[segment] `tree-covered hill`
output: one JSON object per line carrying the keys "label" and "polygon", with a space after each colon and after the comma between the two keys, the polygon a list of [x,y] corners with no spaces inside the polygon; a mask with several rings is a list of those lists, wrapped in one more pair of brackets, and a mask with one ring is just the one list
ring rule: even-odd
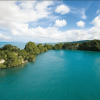
{"label": "tree-covered hill", "polygon": [[29,42],[26,44],[24,49],[20,49],[15,46],[9,45],[11,44],[6,45],[1,48],[0,49],[0,69],[5,68],[7,68],[17,66],[28,61],[30,62],[35,60],[36,59],[35,56],[39,54],[47,51],[48,50],[60,50],[64,49],[69,50],[83,50],[96,51],[100,51],[100,40],[90,40],[92,41],[87,41],[83,43],[60,43],[53,45],[55,46],[48,44],[42,45],[41,43],[37,45],[33,42]]}
{"label": "tree-covered hill", "polygon": [[25,48],[21,50],[15,46],[13,46],[9,44],[4,46],[5,47],[0,48],[0,69],[3,68],[7,68],[17,66],[28,61],[34,61],[36,59],[35,56],[40,53],[42,52],[46,52],[47,50],[48,49],[41,44],[40,46],[40,44],[36,45],[35,44],[34,42],[28,42],[25,46]]}

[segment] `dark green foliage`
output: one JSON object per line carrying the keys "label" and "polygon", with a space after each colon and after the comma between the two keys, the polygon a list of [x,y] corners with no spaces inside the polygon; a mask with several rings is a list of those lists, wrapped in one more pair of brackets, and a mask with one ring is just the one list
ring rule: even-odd
{"label": "dark green foliage", "polygon": [[100,40],[93,40],[91,41],[85,42],[80,44],[78,48],[79,50],[83,50],[96,51],[100,51]]}
{"label": "dark green foliage", "polygon": [[55,44],[54,47],[55,50],[59,50],[63,49],[63,47],[61,43],[57,44]]}
{"label": "dark green foliage", "polygon": [[36,59],[35,56],[36,55],[40,53],[41,52],[46,52],[48,50],[53,50],[51,49],[59,50],[63,49],[78,50],[85,50],[96,51],[100,51],[100,40],[91,40],[93,41],[89,41],[82,43],[66,43],[62,44],[64,43],[55,44],[54,47],[51,45],[49,45],[45,44],[44,46],[41,44],[35,45],[35,43],[33,42],[28,42],[25,47],[26,48],[21,50],[15,46],[10,45],[6,45],[2,48],[0,48],[0,58],[1,62],[2,60],[6,62],[3,63],[2,61],[0,64],[0,69],[3,68],[13,67],[21,64],[27,62],[27,60],[30,61],[34,61]]}
{"label": "dark green foliage", "polygon": [[18,48],[15,46],[13,46],[9,44],[5,45],[2,49],[2,50],[6,50],[11,51],[18,52],[19,48]]}
{"label": "dark green foliage", "polygon": [[[40,53],[40,51],[37,46],[33,43],[27,43],[26,48],[30,49],[29,50],[28,52],[24,49],[21,50],[15,46],[10,45],[6,45],[2,48],[0,50],[0,59],[1,61],[4,60],[6,61],[4,63],[0,63],[0,69],[3,68],[13,67],[21,64],[27,62],[27,60],[32,61],[36,60],[35,59],[35,55]],[[30,44],[32,44],[33,47],[32,48]]]}
{"label": "dark green foliage", "polygon": [[2,51],[2,48],[0,48],[0,51]]}
{"label": "dark green foliage", "polygon": [[27,60],[28,58],[28,54],[25,49],[20,50],[18,52],[18,56],[22,56],[24,60]]}
{"label": "dark green foliage", "polygon": [[0,70],[2,68],[6,68],[6,64],[5,66],[2,62],[0,65]]}
{"label": "dark green foliage", "polygon": [[5,52],[4,51],[0,51],[0,59],[5,59]]}
{"label": "dark green foliage", "polygon": [[11,67],[16,66],[22,63],[22,57],[19,57],[17,53],[13,52],[9,52],[7,55],[7,58],[5,62],[4,63],[7,67]]}
{"label": "dark green foliage", "polygon": [[59,43],[62,47],[63,47],[63,43]]}
{"label": "dark green foliage", "polygon": [[79,44],[80,43],[64,43],[63,48],[67,50],[76,50],[78,48]]}
{"label": "dark green foliage", "polygon": [[29,57],[28,61],[30,61],[30,62],[35,60],[35,58],[36,60],[35,55],[29,55]]}
{"label": "dark green foliage", "polygon": [[40,42],[37,46],[38,47],[43,46]]}
{"label": "dark green foliage", "polygon": [[8,44],[6,45],[2,48],[2,50],[6,50],[11,51],[13,50],[13,46]]}
{"label": "dark green foliage", "polygon": [[49,45],[45,44],[44,47],[47,47]]}
{"label": "dark green foliage", "polygon": [[38,44],[37,46],[42,54],[42,52],[46,52],[47,50],[48,49],[41,44]]}
{"label": "dark green foliage", "polygon": [[49,50],[52,50],[53,48],[53,46],[49,44],[50,45],[45,44],[44,47],[45,47]]}
{"label": "dark green foliage", "polygon": [[44,52],[48,51],[47,50],[46,46],[45,48],[44,46]]}
{"label": "dark green foliage", "polygon": [[40,53],[40,52],[39,48],[36,46],[34,42],[28,42],[25,47],[25,49],[28,53],[32,53],[33,51],[34,55],[36,55]]}

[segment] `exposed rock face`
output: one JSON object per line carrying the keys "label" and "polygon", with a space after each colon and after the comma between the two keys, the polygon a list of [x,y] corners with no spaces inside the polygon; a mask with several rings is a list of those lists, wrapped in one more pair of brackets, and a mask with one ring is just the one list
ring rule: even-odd
{"label": "exposed rock face", "polygon": [[3,58],[1,61],[0,59],[0,63],[4,63],[5,61]]}
{"label": "exposed rock face", "polygon": [[37,59],[35,58],[33,61],[35,61]]}

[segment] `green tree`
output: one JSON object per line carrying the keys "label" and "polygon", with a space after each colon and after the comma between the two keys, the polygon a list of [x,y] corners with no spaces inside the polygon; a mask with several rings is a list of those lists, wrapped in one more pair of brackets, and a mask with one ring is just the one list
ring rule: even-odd
{"label": "green tree", "polygon": [[2,50],[6,50],[11,51],[18,52],[19,48],[18,48],[15,46],[13,46],[9,44],[5,45],[2,49]]}
{"label": "green tree", "polygon": [[5,52],[4,51],[0,51],[0,59],[5,59]]}
{"label": "green tree", "polygon": [[30,61],[30,62],[35,60],[35,58],[36,60],[35,55],[29,55],[29,57],[28,61]]}
{"label": "green tree", "polygon": [[38,44],[37,46],[42,54],[42,52],[46,52],[47,50],[48,49],[41,44]]}
{"label": "green tree", "polygon": [[36,46],[34,42],[29,42],[25,45],[25,49],[28,53],[32,52],[31,53],[33,52],[35,56],[36,55],[40,53],[40,52],[39,48]]}
{"label": "green tree", "polygon": [[55,50],[59,50],[63,49],[62,45],[60,44],[55,44],[54,47]]}
{"label": "green tree", "polygon": [[43,46],[47,48],[47,50],[52,50],[53,48],[53,46],[49,44],[49,45],[46,44]]}
{"label": "green tree", "polygon": [[5,66],[2,62],[0,65],[0,69],[5,68],[6,68],[6,64]]}
{"label": "green tree", "polygon": [[16,66],[22,63],[22,57],[18,57],[18,55],[14,52],[10,52],[7,54],[7,58],[5,62],[4,63],[7,67],[11,67]]}
{"label": "green tree", "polygon": [[85,50],[96,51],[100,51],[100,40],[93,40],[91,41],[85,42],[80,44],[78,48],[80,50]]}
{"label": "green tree", "polygon": [[77,50],[79,45],[79,43],[64,43],[63,48],[67,50],[67,49],[70,50]]}
{"label": "green tree", "polygon": [[23,58],[23,60],[27,60],[28,58],[28,54],[25,49],[20,50],[18,52],[18,56],[22,56]]}

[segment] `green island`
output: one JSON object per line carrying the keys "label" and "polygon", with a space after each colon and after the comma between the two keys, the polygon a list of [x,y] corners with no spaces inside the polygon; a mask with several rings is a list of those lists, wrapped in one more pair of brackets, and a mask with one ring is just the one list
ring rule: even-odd
{"label": "green island", "polygon": [[96,51],[100,51],[100,40],[95,40],[97,39],[89,41],[88,41],[81,43],[59,43],[54,45],[54,46],[49,44],[48,46],[48,44],[42,45],[41,43],[37,45],[33,42],[29,42],[26,44],[24,49],[20,49],[15,46],[9,45],[11,44],[7,45],[6,45],[1,48],[0,49],[0,69],[8,68],[17,66],[21,64],[26,63],[28,61],[30,62],[35,61],[36,58],[34,57],[37,55],[44,52],[47,52],[47,50],[63,50],[61,49],[70,50],[81,50]]}

